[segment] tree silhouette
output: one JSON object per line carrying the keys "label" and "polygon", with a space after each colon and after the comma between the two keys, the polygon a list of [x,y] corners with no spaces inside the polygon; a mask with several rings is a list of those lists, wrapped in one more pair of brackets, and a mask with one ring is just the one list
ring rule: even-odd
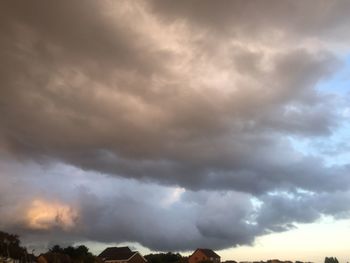
{"label": "tree silhouette", "polygon": [[25,261],[25,260],[27,256],[27,250],[23,247],[20,246],[20,243],[19,236],[14,234],[10,234],[2,231],[0,231],[0,256],[8,258],[19,259],[17,260]]}
{"label": "tree silhouette", "polygon": [[171,252],[167,252],[169,253],[164,253],[150,254],[146,255],[145,258],[149,263],[173,263],[180,262],[182,258],[182,256],[178,253],[175,254]]}
{"label": "tree silhouette", "polygon": [[72,260],[73,262],[80,263],[91,263],[95,262],[96,257],[92,254],[86,246],[82,245],[76,247],[70,246],[63,248],[58,245],[54,245],[53,247],[49,249],[49,252],[56,253],[64,254],[69,256]]}
{"label": "tree silhouette", "polygon": [[325,263],[339,263],[336,257],[326,257],[325,259]]}

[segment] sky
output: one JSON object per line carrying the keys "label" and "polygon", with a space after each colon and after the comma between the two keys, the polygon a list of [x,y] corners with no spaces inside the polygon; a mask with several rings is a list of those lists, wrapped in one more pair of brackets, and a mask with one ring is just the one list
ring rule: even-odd
{"label": "sky", "polygon": [[350,213],[350,77],[349,1],[322,0],[318,1],[241,0],[225,1],[191,0],[107,1],[70,1],[14,0],[0,2],[0,230],[17,233],[28,248],[43,251],[53,245],[87,244],[95,254],[107,246],[126,244],[143,252],[170,251],[188,254],[198,247],[212,248],[225,259],[248,260],[264,260],[273,258],[322,262],[325,256],[336,256],[343,262],[349,261]]}

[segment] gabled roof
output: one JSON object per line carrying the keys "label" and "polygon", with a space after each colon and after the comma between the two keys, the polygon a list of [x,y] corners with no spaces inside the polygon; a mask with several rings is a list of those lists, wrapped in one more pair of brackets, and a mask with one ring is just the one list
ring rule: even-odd
{"label": "gabled roof", "polygon": [[104,260],[126,260],[130,258],[135,254],[139,252],[135,252],[131,251],[128,247],[108,247],[103,252],[102,251],[98,257],[103,259]]}
{"label": "gabled roof", "polygon": [[54,252],[48,252],[44,254],[41,254],[38,258],[38,262],[43,262],[39,259],[42,258],[43,258],[45,262],[50,263],[55,263],[53,262],[60,263],[71,263],[72,261],[70,257],[68,255]]}
{"label": "gabled roof", "polygon": [[209,258],[220,258],[220,256],[213,251],[214,250],[203,248],[198,248],[193,254],[197,251],[200,251]]}

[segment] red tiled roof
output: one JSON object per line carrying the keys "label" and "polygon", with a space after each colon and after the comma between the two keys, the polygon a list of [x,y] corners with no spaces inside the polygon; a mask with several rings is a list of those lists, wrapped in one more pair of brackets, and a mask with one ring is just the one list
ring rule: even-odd
{"label": "red tiled roof", "polygon": [[214,250],[203,248],[199,248],[195,251],[199,250],[200,251],[209,258],[220,258],[220,256],[213,251]]}

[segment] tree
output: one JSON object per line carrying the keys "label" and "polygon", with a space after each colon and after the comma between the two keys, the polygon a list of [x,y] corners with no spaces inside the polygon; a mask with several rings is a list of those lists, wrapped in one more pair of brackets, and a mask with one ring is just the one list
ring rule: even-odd
{"label": "tree", "polygon": [[336,257],[326,257],[325,259],[325,263],[339,263]]}
{"label": "tree", "polygon": [[19,236],[14,234],[10,234],[2,231],[0,231],[0,256],[8,258],[19,259],[17,260],[22,260],[24,261],[27,255],[27,250],[23,247],[20,246],[20,243]]}
{"label": "tree", "polygon": [[59,245],[55,245],[49,249],[49,252],[56,253],[64,253],[63,247],[62,249]]}
{"label": "tree", "polygon": [[176,253],[169,252],[165,253],[149,254],[145,256],[146,260],[150,263],[175,263],[181,261],[182,257],[179,253]]}
{"label": "tree", "polygon": [[67,255],[71,258],[73,262],[78,263],[91,263],[95,262],[96,257],[92,254],[86,246],[82,245],[76,247],[70,246],[63,248],[58,245],[54,245],[53,247],[49,249],[49,252],[58,253]]}

